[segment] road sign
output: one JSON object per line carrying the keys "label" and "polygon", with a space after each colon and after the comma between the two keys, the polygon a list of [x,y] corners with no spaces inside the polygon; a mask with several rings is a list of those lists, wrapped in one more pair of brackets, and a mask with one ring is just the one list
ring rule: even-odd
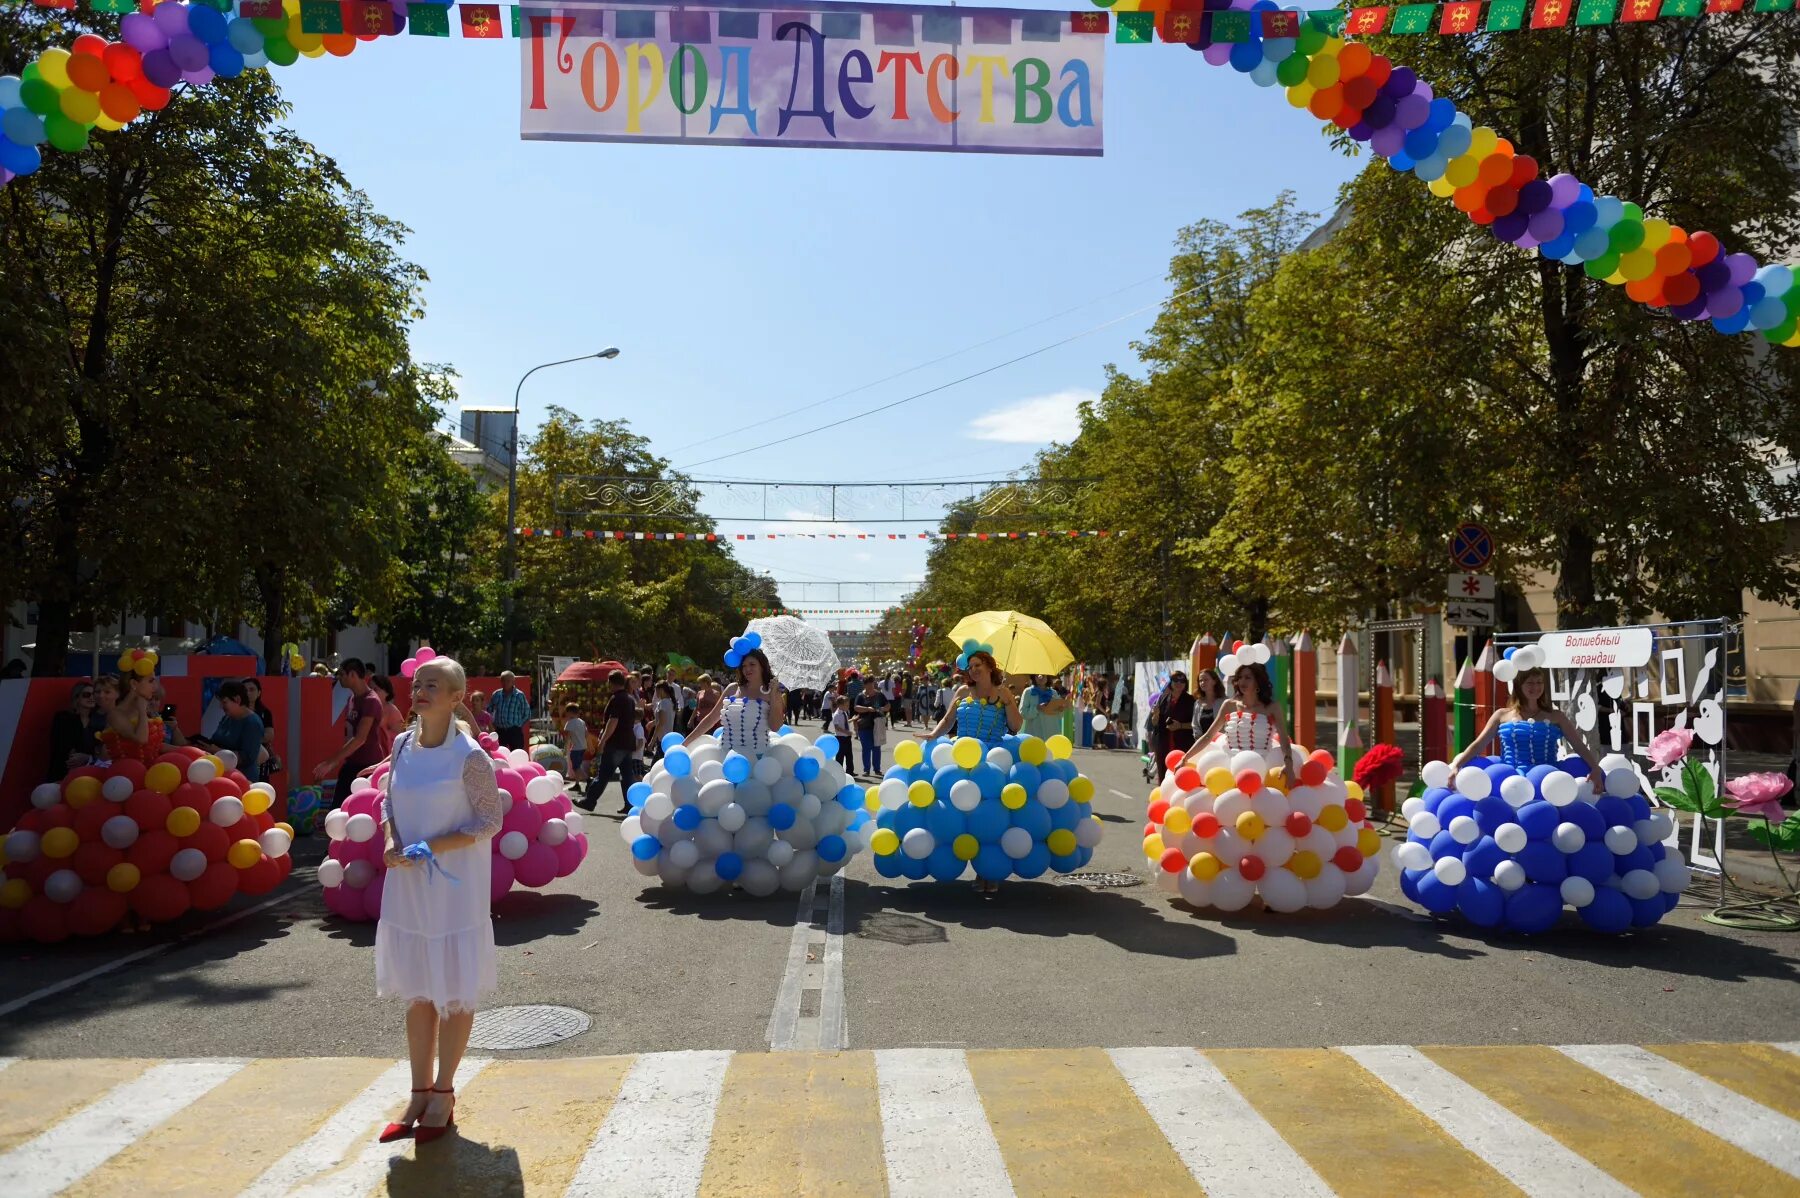
{"label": "road sign", "polygon": [[1490,563],[1493,553],[1493,538],[1484,526],[1473,523],[1464,523],[1457,528],[1450,541],[1450,556],[1454,564],[1466,571],[1479,571]]}
{"label": "road sign", "polygon": [[1454,627],[1492,627],[1495,622],[1495,606],[1494,602],[1464,601],[1452,599],[1446,606],[1445,617],[1447,623]]}
{"label": "road sign", "polygon": [[1490,575],[1472,573],[1450,574],[1447,581],[1447,596],[1451,600],[1493,601],[1496,597],[1496,586],[1494,577]]}

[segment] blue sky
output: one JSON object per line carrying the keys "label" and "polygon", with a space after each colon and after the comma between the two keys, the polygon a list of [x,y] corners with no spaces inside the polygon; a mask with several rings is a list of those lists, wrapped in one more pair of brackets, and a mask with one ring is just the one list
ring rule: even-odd
{"label": "blue sky", "polygon": [[[466,404],[508,404],[519,375],[533,364],[617,344],[621,357],[538,372],[525,387],[522,418],[528,435],[551,402],[585,414],[626,419],[678,468],[898,399],[1158,303],[1175,229],[1201,217],[1228,218],[1291,187],[1307,207],[1324,212],[1357,163],[1331,153],[1311,116],[1177,45],[1107,47],[1104,158],[537,142],[519,140],[519,43],[402,37],[278,71],[295,129],[337,160],[380,209],[414,230],[406,251],[431,274],[414,353],[457,367]],[[1149,310],[1026,361],[856,423],[770,449],[694,467],[694,476],[847,481],[1002,476],[1026,464],[1046,440],[1073,431],[1073,404],[1100,388],[1105,363],[1131,364],[1129,345],[1153,317]],[[782,579],[902,579],[920,576],[925,552],[919,543],[761,542],[740,556]],[[796,417],[779,415],[1041,320],[1035,327]],[[756,420],[762,426],[726,440],[693,443]]]}

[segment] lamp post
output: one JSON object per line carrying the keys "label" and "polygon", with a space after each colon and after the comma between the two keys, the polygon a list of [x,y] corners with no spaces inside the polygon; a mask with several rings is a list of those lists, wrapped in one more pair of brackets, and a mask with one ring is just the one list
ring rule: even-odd
{"label": "lamp post", "polygon": [[513,620],[515,607],[516,565],[517,462],[519,443],[519,405],[523,384],[531,375],[542,369],[593,359],[609,360],[617,357],[621,351],[616,347],[609,347],[597,352],[540,364],[527,370],[516,387],[509,447],[505,569],[506,589],[504,600],[504,669],[511,671],[514,664],[515,633]]}

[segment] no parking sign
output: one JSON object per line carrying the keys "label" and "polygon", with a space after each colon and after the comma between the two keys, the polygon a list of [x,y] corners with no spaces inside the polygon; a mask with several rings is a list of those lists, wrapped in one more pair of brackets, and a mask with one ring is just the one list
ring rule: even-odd
{"label": "no parking sign", "polygon": [[1471,572],[1479,571],[1488,565],[1493,556],[1493,539],[1488,530],[1482,525],[1470,522],[1458,526],[1450,540],[1449,551],[1453,563],[1463,570]]}

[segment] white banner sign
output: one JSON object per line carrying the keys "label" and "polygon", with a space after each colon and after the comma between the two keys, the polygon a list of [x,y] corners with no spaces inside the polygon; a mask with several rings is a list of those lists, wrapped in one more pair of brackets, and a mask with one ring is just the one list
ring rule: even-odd
{"label": "white banner sign", "polygon": [[1539,639],[1539,644],[1545,653],[1545,666],[1557,669],[1597,669],[1646,666],[1651,658],[1654,638],[1651,629],[1644,627],[1547,633]]}

